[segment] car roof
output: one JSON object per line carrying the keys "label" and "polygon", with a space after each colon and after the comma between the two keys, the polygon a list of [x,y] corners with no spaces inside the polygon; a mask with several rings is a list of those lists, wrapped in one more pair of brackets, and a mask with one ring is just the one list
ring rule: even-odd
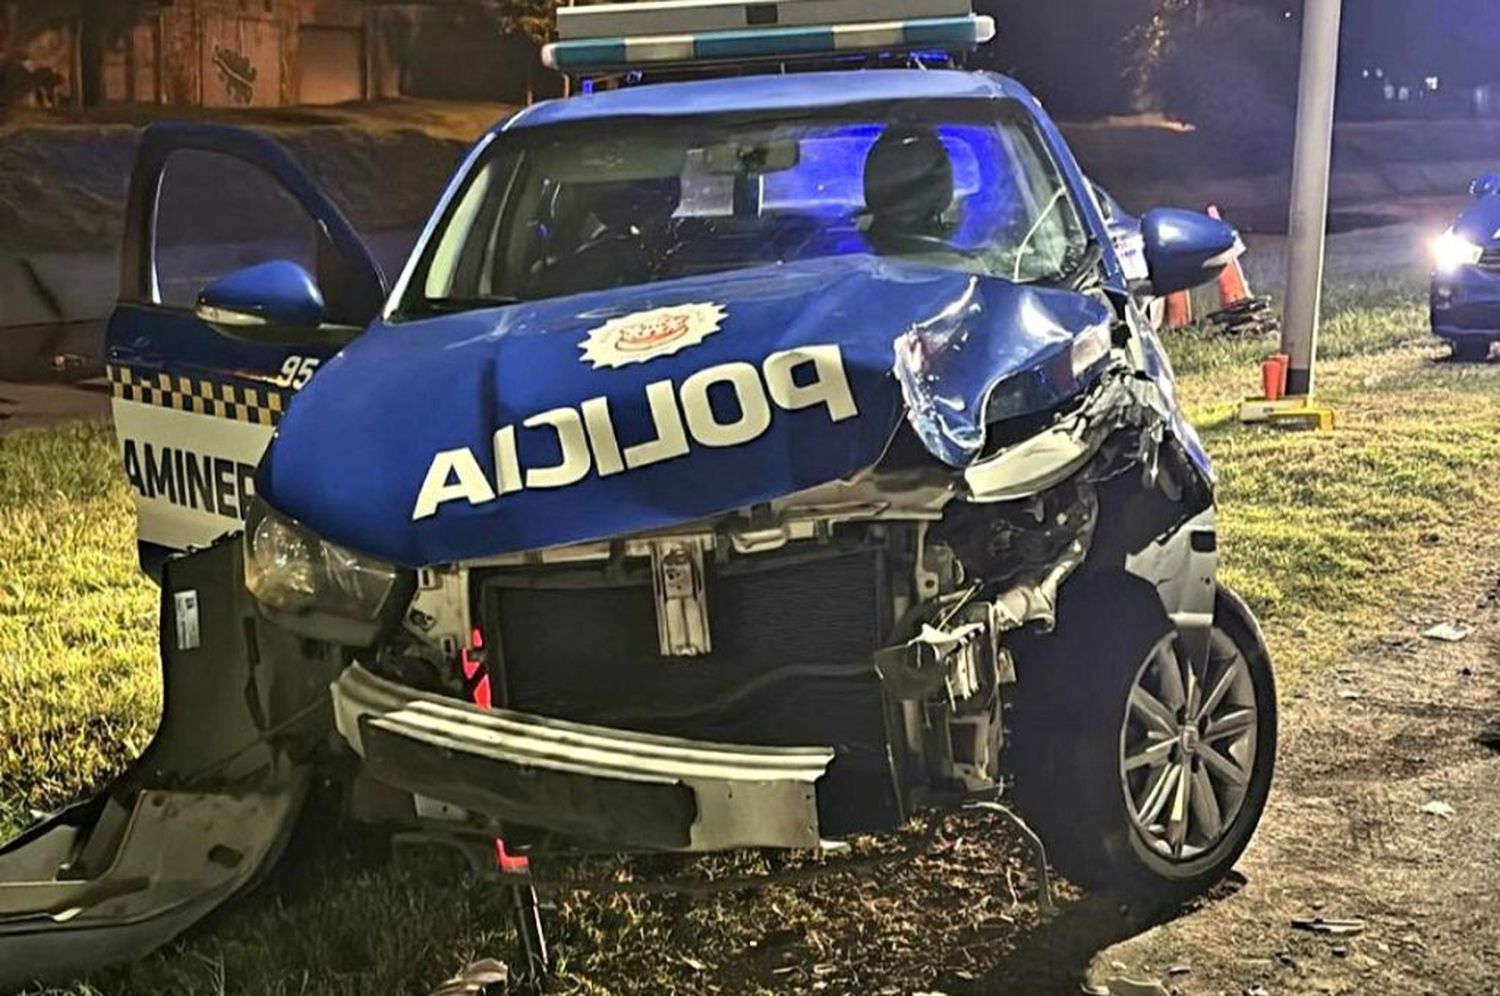
{"label": "car roof", "polygon": [[839,106],[891,100],[959,100],[1012,98],[1031,101],[1035,99],[1018,83],[997,74],[953,70],[873,69],[734,77],[635,86],[539,103],[522,111],[496,129],[504,131],[564,123],[637,116],[670,117],[705,114],[830,108]]}

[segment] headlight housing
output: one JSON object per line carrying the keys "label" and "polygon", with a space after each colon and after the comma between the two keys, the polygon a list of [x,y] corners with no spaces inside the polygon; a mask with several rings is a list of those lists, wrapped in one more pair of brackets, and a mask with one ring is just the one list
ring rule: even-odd
{"label": "headlight housing", "polygon": [[276,512],[261,500],[254,501],[247,516],[244,537],[244,566],[246,587],[261,605],[281,617],[321,617],[361,624],[373,624],[383,618],[406,573],[395,566],[325,541],[301,524]]}
{"label": "headlight housing", "polygon": [[1463,267],[1479,263],[1485,250],[1467,239],[1451,228],[1433,242],[1433,253],[1438,271],[1445,273],[1452,273]]}

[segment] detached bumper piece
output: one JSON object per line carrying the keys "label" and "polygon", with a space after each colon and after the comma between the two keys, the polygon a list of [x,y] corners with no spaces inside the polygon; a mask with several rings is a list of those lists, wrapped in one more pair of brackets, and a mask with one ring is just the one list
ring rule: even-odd
{"label": "detached bumper piece", "polygon": [[676,851],[711,851],[756,847],[813,848],[820,842],[815,785],[835,756],[831,748],[772,748],[715,744],[597,727],[503,710],[488,710],[386,681],[355,664],[333,684],[336,721],[343,736],[365,760],[368,772],[382,782],[505,821],[614,845]]}
{"label": "detached bumper piece", "polygon": [[160,728],[142,757],[98,798],[65,810],[0,847],[0,993],[34,982],[61,983],[107,965],[137,959],[170,940],[228,900],[257,883],[287,845],[310,784],[309,747],[327,738],[326,684],[332,668],[301,656],[299,641],[259,626],[241,582],[238,540],[166,564],[163,582],[162,635],[165,711]]}
{"label": "detached bumper piece", "polygon": [[[0,851],[0,992],[33,980],[60,980],[99,966],[130,960],[163,945],[246,887],[279,853],[303,797],[304,779],[280,794],[227,795],[162,791],[140,791],[129,809],[113,801],[76,807],[41,825]],[[92,875],[96,853],[105,863]]]}

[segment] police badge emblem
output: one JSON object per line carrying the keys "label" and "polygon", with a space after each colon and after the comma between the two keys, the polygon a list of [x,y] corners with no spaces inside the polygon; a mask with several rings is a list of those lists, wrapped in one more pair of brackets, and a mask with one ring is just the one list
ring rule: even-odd
{"label": "police badge emblem", "polygon": [[595,369],[616,368],[674,354],[700,343],[720,329],[727,312],[722,306],[709,303],[694,303],[660,308],[615,318],[590,331],[586,340],[579,348],[583,351],[582,361],[590,363]]}

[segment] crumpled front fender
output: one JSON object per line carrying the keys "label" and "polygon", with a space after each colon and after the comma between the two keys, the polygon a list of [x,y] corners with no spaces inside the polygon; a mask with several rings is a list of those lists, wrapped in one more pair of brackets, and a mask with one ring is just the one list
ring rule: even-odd
{"label": "crumpled front fender", "polygon": [[165,708],[160,729],[140,759],[97,798],[54,815],[0,848],[0,992],[32,982],[56,982],[149,953],[252,885],[273,865],[289,839],[310,782],[312,749],[332,728],[326,688],[332,664],[308,659],[295,638],[261,624],[241,581],[240,543],[235,537],[205,551],[169,562],[164,573],[161,636]]}

